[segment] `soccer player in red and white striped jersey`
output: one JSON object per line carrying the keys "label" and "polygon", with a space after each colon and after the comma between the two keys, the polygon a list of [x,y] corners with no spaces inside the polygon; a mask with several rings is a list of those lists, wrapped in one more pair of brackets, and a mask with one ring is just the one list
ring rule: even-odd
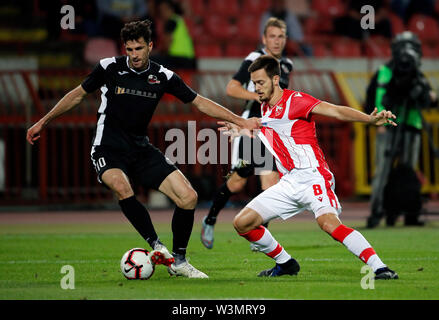
{"label": "soccer player in red and white striped jersey", "polygon": [[[276,261],[275,267],[262,271],[259,276],[276,276],[297,274],[300,269],[298,262],[290,256],[262,224],[276,218],[286,219],[307,210],[313,213],[320,228],[347,247],[347,249],[372,268],[376,279],[395,279],[399,276],[385,265],[361,233],[342,224],[339,218],[341,207],[335,192],[335,181],[318,143],[313,115],[320,115],[334,118],[344,121],[358,121],[378,126],[386,124],[394,125],[395,116],[389,111],[384,110],[379,113],[375,110],[369,115],[348,107],[334,105],[317,99],[305,93],[279,88],[279,62],[270,56],[261,56],[250,65],[249,70],[258,95],[262,102],[261,109],[263,127],[258,135],[276,159],[277,167],[282,178],[279,182],[253,199],[234,219],[234,226],[239,235],[258,246],[261,251]],[[219,129],[230,135],[234,135],[239,128],[235,125],[225,122],[219,122],[225,126]]]}

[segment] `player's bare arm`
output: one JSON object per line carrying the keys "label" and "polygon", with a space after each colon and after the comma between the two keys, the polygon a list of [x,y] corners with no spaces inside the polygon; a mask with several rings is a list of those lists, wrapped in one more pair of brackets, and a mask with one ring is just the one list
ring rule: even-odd
{"label": "player's bare arm", "polygon": [[396,127],[396,123],[391,119],[396,119],[396,116],[390,111],[385,110],[378,112],[376,108],[370,115],[364,113],[358,110],[349,107],[336,105],[327,102],[321,101],[312,111],[312,113],[329,117],[335,118],[342,121],[353,122],[362,122],[378,126],[389,124]]}
{"label": "player's bare arm", "polygon": [[236,99],[251,100],[255,100],[259,102],[260,102],[258,94],[256,92],[252,92],[245,89],[240,82],[234,79],[233,79],[231,80],[230,80],[226,87],[226,94],[231,97],[238,98]]}
{"label": "player's bare arm", "polygon": [[192,103],[202,112],[212,117],[233,123],[242,129],[246,129],[250,130],[257,129],[261,127],[260,119],[256,118],[245,119],[235,114],[229,110],[211,100],[199,95],[198,94]]}
{"label": "player's bare arm", "polygon": [[46,127],[49,122],[67,112],[72,109],[79,104],[87,93],[80,84],[79,86],[74,89],[65,95],[48,113],[30,128],[27,130],[27,134],[26,138],[28,142],[33,146],[34,142],[40,138],[40,132]]}

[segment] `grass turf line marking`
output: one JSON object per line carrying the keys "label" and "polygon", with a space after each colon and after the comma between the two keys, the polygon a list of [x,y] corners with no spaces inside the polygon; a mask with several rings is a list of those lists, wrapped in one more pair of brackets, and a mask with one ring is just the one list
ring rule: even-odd
{"label": "grass turf line marking", "polygon": [[20,260],[4,261],[0,261],[0,264],[76,264],[97,263],[115,263],[119,260],[103,260],[96,259],[92,260]]}
{"label": "grass turf line marking", "polygon": [[[115,263],[119,260],[105,260],[95,259],[93,260],[18,260],[4,261],[0,261],[0,264],[60,264],[75,264],[98,263]],[[307,258],[300,259],[303,261],[318,262],[347,262],[353,260],[346,258],[347,259],[339,258],[341,259],[325,258]],[[418,258],[387,258],[386,261],[435,261],[439,259],[438,257],[422,257]]]}

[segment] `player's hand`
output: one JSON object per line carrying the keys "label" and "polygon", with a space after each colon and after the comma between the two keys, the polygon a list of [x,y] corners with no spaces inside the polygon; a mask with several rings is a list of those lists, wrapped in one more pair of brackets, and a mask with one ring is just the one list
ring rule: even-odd
{"label": "player's hand", "polygon": [[391,119],[396,119],[396,116],[390,111],[386,110],[382,110],[382,111],[378,113],[378,111],[376,107],[373,112],[370,114],[371,118],[371,124],[373,124],[377,126],[380,126],[385,124],[389,124],[393,126],[397,126],[397,124]]}
{"label": "player's hand", "polygon": [[217,122],[221,127],[218,128],[218,131],[223,132],[221,133],[229,137],[229,141],[231,142],[235,138],[243,135],[249,137],[254,138],[254,135],[253,135],[251,130],[247,129],[244,129],[237,125],[233,123],[225,121],[219,121]]}
{"label": "player's hand", "polygon": [[242,125],[242,129],[246,129],[251,130],[259,129],[262,127],[262,123],[260,118],[254,117],[247,119],[244,120],[244,124]]}
{"label": "player's hand", "polygon": [[42,131],[43,127],[38,121],[37,123],[27,130],[26,140],[32,145],[34,145],[34,141],[38,140],[40,137],[40,132]]}

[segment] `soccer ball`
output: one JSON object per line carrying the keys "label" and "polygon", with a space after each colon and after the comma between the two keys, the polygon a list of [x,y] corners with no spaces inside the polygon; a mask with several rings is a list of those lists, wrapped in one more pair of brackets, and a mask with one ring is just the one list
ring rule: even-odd
{"label": "soccer ball", "polygon": [[123,275],[128,279],[139,279],[146,280],[150,278],[153,274],[155,270],[155,266],[152,262],[148,254],[148,251],[142,248],[133,248],[125,253],[122,258],[120,264]]}

